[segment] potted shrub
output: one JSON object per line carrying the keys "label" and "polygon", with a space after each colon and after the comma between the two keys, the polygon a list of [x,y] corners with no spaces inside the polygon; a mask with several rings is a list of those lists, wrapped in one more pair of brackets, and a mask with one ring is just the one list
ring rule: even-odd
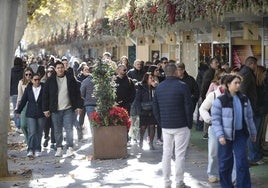
{"label": "potted shrub", "polygon": [[113,80],[114,72],[113,68],[109,65],[109,61],[105,61],[98,59],[95,63],[92,74],[94,86],[94,90],[93,94],[97,101],[96,112],[93,112],[90,116],[91,125],[93,126],[93,137],[92,141],[93,145],[93,159],[102,159],[123,158],[127,157],[127,129],[131,123],[127,111],[123,108],[116,106],[115,99],[116,95],[115,90],[116,85]]}

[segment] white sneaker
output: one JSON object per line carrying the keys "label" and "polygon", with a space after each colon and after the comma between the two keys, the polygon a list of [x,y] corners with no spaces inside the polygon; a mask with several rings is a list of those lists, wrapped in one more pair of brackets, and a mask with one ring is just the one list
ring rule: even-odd
{"label": "white sneaker", "polygon": [[70,157],[74,155],[73,150],[73,148],[71,147],[69,147],[66,153],[67,157]]}
{"label": "white sneaker", "polygon": [[161,139],[157,139],[157,144],[159,145],[163,145],[163,141]]}
{"label": "white sneaker", "polygon": [[62,148],[60,147],[58,148],[57,149],[57,150],[55,154],[55,157],[62,157]]}
{"label": "white sneaker", "polygon": [[39,151],[35,151],[34,155],[36,156],[34,157],[39,157],[43,154]]}
{"label": "white sneaker", "polygon": [[21,129],[17,128],[16,127],[15,131],[20,134],[22,134],[23,133]]}
{"label": "white sneaker", "polygon": [[29,151],[27,155],[27,157],[34,157],[33,152],[31,151]]}

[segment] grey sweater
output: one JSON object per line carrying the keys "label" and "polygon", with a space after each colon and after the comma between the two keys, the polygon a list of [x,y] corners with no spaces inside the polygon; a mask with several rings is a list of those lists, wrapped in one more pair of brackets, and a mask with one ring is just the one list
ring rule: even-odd
{"label": "grey sweater", "polygon": [[92,76],[88,76],[87,78],[82,81],[80,90],[81,92],[81,96],[84,100],[84,106],[96,106],[96,99],[92,96],[94,88],[94,86],[92,80]]}

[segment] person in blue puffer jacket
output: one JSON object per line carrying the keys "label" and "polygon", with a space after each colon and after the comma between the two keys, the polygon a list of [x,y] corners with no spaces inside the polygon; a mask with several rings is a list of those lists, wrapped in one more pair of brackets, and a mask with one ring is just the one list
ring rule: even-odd
{"label": "person in blue puffer jacket", "polygon": [[222,188],[228,188],[232,187],[232,180],[231,176],[233,167],[234,157],[236,161],[236,171],[237,175],[236,182],[236,188],[251,188],[251,183],[249,171],[249,163],[248,165],[246,146],[248,137],[250,136],[252,142],[256,142],[256,130],[255,125],[253,119],[253,113],[251,105],[248,97],[243,94],[239,91],[242,78],[238,75],[228,75],[225,80],[225,84],[227,88],[225,94],[217,98],[213,103],[211,111],[212,122],[212,126],[215,132],[219,142],[218,149],[219,168],[220,182]]}

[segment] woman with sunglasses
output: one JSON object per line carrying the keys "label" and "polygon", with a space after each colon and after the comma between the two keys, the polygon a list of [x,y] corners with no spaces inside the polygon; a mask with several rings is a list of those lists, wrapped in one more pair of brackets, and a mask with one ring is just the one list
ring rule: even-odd
{"label": "woman with sunglasses", "polygon": [[[16,109],[17,109],[21,101],[21,99],[23,95],[25,89],[28,84],[29,83],[30,83],[33,73],[33,70],[29,67],[27,67],[24,69],[23,78],[19,81],[18,86],[18,96],[17,100]],[[25,142],[28,146],[28,133],[26,119],[25,115],[26,113],[27,105],[25,105],[25,106],[21,113],[20,117],[20,121],[21,129],[25,137]]]}
{"label": "woman with sunglasses", "polygon": [[28,128],[28,152],[27,156],[29,157],[33,157],[33,156],[37,157],[41,156],[41,143],[42,135],[45,123],[45,117],[42,110],[42,99],[43,87],[43,83],[40,82],[40,78],[39,74],[34,73],[31,79],[31,83],[28,84],[24,92],[17,110],[16,109],[17,114],[20,114],[23,110],[23,109],[27,103],[28,105],[26,112],[26,117]]}

